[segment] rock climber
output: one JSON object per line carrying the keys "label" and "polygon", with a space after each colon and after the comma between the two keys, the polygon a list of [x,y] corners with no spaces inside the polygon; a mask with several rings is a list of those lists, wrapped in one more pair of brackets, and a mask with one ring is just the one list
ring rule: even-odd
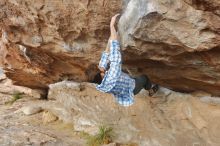
{"label": "rock climber", "polygon": [[118,36],[117,32],[115,28],[116,19],[119,15],[120,14],[116,14],[116,15],[112,17],[110,24],[110,33],[111,33],[106,49],[102,54],[98,67],[100,71],[95,77],[93,81],[94,83],[98,83],[97,87],[96,85],[97,90],[104,92],[113,94],[115,96],[116,100],[120,105],[125,106],[129,106],[133,104],[134,102],[134,95],[138,94],[143,88],[149,91],[149,96],[151,96],[155,93],[156,93],[158,89],[158,85],[156,85],[152,86],[152,84],[148,77],[145,75],[139,76],[134,78],[127,74],[123,72],[122,71],[122,62],[120,50],[120,45],[118,40]]}

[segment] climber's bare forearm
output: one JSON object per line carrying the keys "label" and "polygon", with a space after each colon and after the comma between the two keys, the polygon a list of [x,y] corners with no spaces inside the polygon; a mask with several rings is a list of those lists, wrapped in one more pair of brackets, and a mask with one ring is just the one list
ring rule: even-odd
{"label": "climber's bare forearm", "polygon": [[110,34],[110,39],[113,40],[117,40],[118,38],[116,30],[114,26],[110,26],[111,36]]}
{"label": "climber's bare forearm", "polygon": [[110,43],[109,45],[110,41],[109,43],[110,39],[111,38],[109,38],[107,43],[105,52],[109,53],[110,47]]}

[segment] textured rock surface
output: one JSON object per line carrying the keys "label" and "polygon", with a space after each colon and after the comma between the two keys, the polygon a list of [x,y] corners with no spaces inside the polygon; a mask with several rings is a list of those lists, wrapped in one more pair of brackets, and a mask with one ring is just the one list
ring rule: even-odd
{"label": "textured rock surface", "polygon": [[[18,100],[10,107],[3,104],[11,98],[9,94],[16,90],[39,98],[41,92],[29,88],[34,88],[47,90],[49,84],[64,80],[85,81],[90,81],[97,71],[96,66],[99,60],[101,52],[105,47],[109,34],[109,22],[111,16],[123,9],[123,14],[119,23],[123,54],[123,65],[130,73],[135,75],[143,73],[147,73],[153,81],[170,88],[181,91],[187,91],[202,90],[216,95],[220,95],[220,15],[220,0],[214,0],[91,0],[0,0],[0,64],[9,80],[3,75],[0,67],[0,92],[10,93],[6,95],[0,94],[0,145],[57,145],[84,146],[85,142],[74,135],[72,126],[64,129],[60,127],[60,120],[74,125],[74,129],[78,131],[85,131],[92,134],[96,132],[99,126],[104,124],[113,127],[116,134],[115,141],[122,143],[136,143],[141,146],[192,146],[198,145],[205,146],[220,146],[219,122],[220,118],[220,98],[216,96],[215,98],[204,92],[197,92],[192,95],[176,93],[163,88],[154,98],[150,99],[144,91],[135,97],[135,105],[125,108],[118,106],[111,95],[101,93],[95,90],[92,84],[72,82],[62,82],[50,85],[49,101],[28,101],[26,97]],[[49,112],[39,113],[27,116],[17,110],[29,105],[37,106]],[[28,87],[28,88],[13,86],[11,83]],[[41,123],[51,123],[46,125]]]}
{"label": "textured rock surface", "polygon": [[72,1],[68,0],[63,1],[39,0],[1,0],[0,3],[1,8],[0,13],[0,26],[2,30],[0,64],[4,69],[7,76],[14,81],[14,84],[36,88],[47,89],[48,84],[67,79],[78,81],[90,81],[97,71],[96,66],[98,62],[101,52],[105,47],[109,34],[109,25],[110,17],[123,8],[124,12],[119,24],[123,49],[124,61],[124,65],[134,74],[146,73],[151,77],[153,81],[170,88],[181,91],[203,90],[216,95],[220,95],[220,73],[219,65],[220,23],[219,0],[157,0],[115,0],[82,0],[84,1],[76,0]]}
{"label": "textured rock surface", "polygon": [[33,106],[29,105],[31,106],[22,107],[21,110],[25,115],[30,115],[38,113],[42,111],[42,108],[38,106],[39,107],[35,106]]}
{"label": "textured rock surface", "polygon": [[215,13],[215,14],[220,16],[220,1],[218,0],[183,0],[188,3],[194,7],[199,10],[210,11],[214,13]]}
{"label": "textured rock surface", "polygon": [[94,76],[93,72],[97,72],[97,61],[100,55],[101,50],[105,45],[109,36],[109,22],[112,15],[121,9],[122,2],[117,0],[105,1],[107,0],[97,0],[93,1],[87,0],[76,0],[72,1],[68,0],[63,1],[39,0],[1,0],[0,4],[1,8],[0,13],[0,28],[4,30],[1,46],[0,65],[4,67],[5,72],[8,77],[13,80],[15,84],[26,86],[33,88],[47,88],[48,84],[65,79],[72,79],[78,81],[86,81],[91,80],[91,76]]}
{"label": "textured rock surface", "polygon": [[10,94],[12,95],[18,93],[26,94],[27,95],[34,98],[41,98],[45,97],[46,94],[44,90],[32,89],[27,87],[21,86],[13,85],[13,81],[9,79],[4,75],[6,74],[2,74],[1,76],[0,74],[0,93],[6,94]]}
{"label": "textured rock surface", "polygon": [[50,123],[56,121],[58,118],[52,113],[48,111],[44,111],[42,116],[43,122],[44,123]]}
{"label": "textured rock surface", "polygon": [[126,59],[125,63],[131,67],[136,67],[135,72],[139,72],[148,73],[154,81],[165,86],[181,91],[204,90],[219,95],[220,93],[220,70],[219,65],[220,61],[218,56],[220,55],[220,22],[219,11],[220,3],[218,0],[206,1],[195,0],[186,2],[183,0],[166,0],[162,1],[158,0],[131,0],[125,10],[125,12],[120,21],[120,25],[121,40],[126,48],[125,53]]}
{"label": "textured rock surface", "polygon": [[[189,94],[182,94],[163,88],[155,95],[155,98],[148,98],[146,91],[143,91],[135,97],[135,104],[127,108],[119,106],[114,102],[113,96],[99,92],[95,89],[93,84],[84,83],[66,82],[67,81],[50,85],[49,99],[53,99],[54,102],[62,106],[64,111],[67,111],[71,116],[73,125],[75,130],[84,131],[92,133],[101,125],[108,125],[114,128],[116,136],[114,141],[122,143],[136,143],[140,146],[159,146],[157,145],[168,146],[172,145],[175,146],[191,146],[195,145],[218,146],[220,142],[219,121],[220,108],[219,104],[208,104],[202,101],[203,95],[205,96],[208,94],[196,93],[197,97]],[[64,117],[62,114],[62,119],[70,118],[67,114]]]}
{"label": "textured rock surface", "polygon": [[[64,124],[62,121],[58,121],[47,124],[43,124],[43,113],[39,113],[34,115],[26,116],[21,112],[18,112],[21,107],[29,105],[41,105],[46,102],[30,99],[32,98],[23,98],[17,101],[11,106],[4,105],[4,102],[10,100],[11,96],[4,94],[0,94],[0,146],[25,146],[29,145],[38,146],[40,145],[45,146],[86,146],[85,141],[78,136],[73,132],[73,126],[68,124]],[[52,108],[52,107],[49,103],[48,106]]]}

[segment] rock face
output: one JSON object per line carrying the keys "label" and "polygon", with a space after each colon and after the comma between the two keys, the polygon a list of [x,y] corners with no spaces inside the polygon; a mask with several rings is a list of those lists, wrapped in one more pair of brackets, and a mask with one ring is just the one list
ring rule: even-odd
{"label": "rock face", "polygon": [[186,91],[203,90],[211,93],[215,95],[220,95],[220,70],[219,66],[220,62],[219,58],[220,50],[220,14],[219,9],[220,5],[219,0],[131,0],[76,0],[72,1],[28,0],[1,0],[0,20],[1,36],[2,34],[1,45],[0,64],[3,68],[7,77],[13,80],[14,84],[41,89],[47,89],[49,84],[67,79],[77,81],[91,81],[97,71],[97,66],[101,52],[105,47],[109,34],[109,27],[110,17],[123,9],[123,14],[119,23],[119,31],[120,33],[124,60],[123,64],[131,73],[135,75],[144,73],[149,75],[152,80],[164,86],[180,91]]}
{"label": "rock face", "polygon": [[[49,99],[53,99],[53,101],[63,107],[62,110],[67,114],[58,114],[56,115],[65,121],[71,121],[74,126],[74,130],[92,133],[101,125],[107,125],[114,128],[115,136],[114,142],[125,143],[135,143],[141,146],[168,146],[172,145],[175,146],[197,145],[218,146],[220,142],[219,124],[220,116],[220,108],[219,104],[209,104],[202,102],[205,94],[198,93],[193,96],[189,94],[182,94],[163,88],[155,95],[155,98],[151,98],[147,96],[147,92],[142,90],[135,98],[135,104],[127,108],[119,106],[114,102],[114,98],[109,94],[102,93],[96,90],[93,84],[63,81],[63,82],[50,85]],[[196,97],[195,95],[200,96],[200,98]]]}
{"label": "rock face", "polygon": [[211,12],[215,13],[215,14],[220,16],[220,1],[216,0],[184,0],[185,2],[190,4],[191,5],[195,8],[199,10],[207,11],[211,11]]}
{"label": "rock face", "polygon": [[220,52],[220,21],[219,12],[220,2],[215,0],[209,1],[201,1],[197,0],[193,1],[175,0],[166,0],[162,1],[156,0],[131,0],[128,4],[122,17],[121,17],[119,26],[120,30],[121,41],[126,48],[124,53],[126,57],[125,62],[130,68],[135,67],[139,69],[135,72],[148,73],[153,80],[154,81],[165,86],[181,91],[204,90],[219,95],[220,83],[220,70],[219,66],[220,62],[219,58]]}
{"label": "rock face", "polygon": [[21,85],[33,88],[47,88],[47,85],[61,80],[68,79],[79,81],[89,81],[97,71],[97,61],[103,48],[104,48],[109,36],[109,22],[112,15],[121,9],[122,5],[122,1],[114,0],[109,1],[103,0],[97,0],[93,1],[87,0],[62,1],[40,0],[1,0],[0,4],[1,8],[0,13],[0,27],[3,31],[2,35],[1,46],[0,64],[6,72],[5,73],[9,78],[13,80],[16,85]]}

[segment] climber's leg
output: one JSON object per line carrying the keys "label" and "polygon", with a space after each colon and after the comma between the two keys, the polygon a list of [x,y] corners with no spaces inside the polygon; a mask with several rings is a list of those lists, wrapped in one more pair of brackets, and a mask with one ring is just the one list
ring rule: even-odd
{"label": "climber's leg", "polygon": [[152,87],[152,84],[150,80],[147,75],[142,75],[138,77],[133,78],[135,79],[135,88],[133,92],[135,96],[137,94],[141,91],[141,89],[145,88],[143,89],[148,90],[149,94],[149,96],[152,96],[158,91],[159,87],[157,84]]}
{"label": "climber's leg", "polygon": [[141,89],[145,88],[143,89],[150,90],[152,85],[150,80],[149,79],[146,75],[142,75],[134,78],[135,80],[135,88],[133,92],[135,96],[137,94],[141,91]]}

